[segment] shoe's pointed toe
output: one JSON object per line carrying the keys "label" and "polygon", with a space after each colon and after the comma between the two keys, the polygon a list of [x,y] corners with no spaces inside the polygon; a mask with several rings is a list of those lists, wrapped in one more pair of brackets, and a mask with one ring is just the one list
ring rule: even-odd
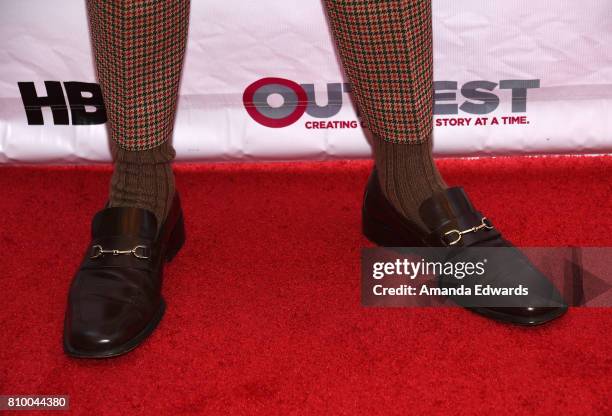
{"label": "shoe's pointed toe", "polygon": [[76,325],[72,322],[67,324],[65,331],[64,347],[67,353],[78,355],[79,353],[85,355],[110,356],[116,348],[121,345],[126,341],[115,331],[109,332],[97,328],[93,328],[82,325]]}
{"label": "shoe's pointed toe", "polygon": [[[81,358],[105,358],[124,354],[139,345],[157,326],[163,315],[165,307],[162,299],[150,316],[146,316],[142,310],[128,307],[124,304],[122,308],[118,308],[116,302],[107,301],[105,305],[100,304],[87,306],[85,315],[78,307],[67,313],[64,326],[64,350],[69,355]],[[109,309],[110,304],[114,304],[108,313],[97,314],[91,312],[96,309]]]}
{"label": "shoe's pointed toe", "polygon": [[554,320],[564,315],[568,310],[568,306],[562,295],[559,292],[546,277],[534,269],[531,276],[523,280],[521,284],[530,285],[534,288],[536,292],[525,299],[515,299],[516,306],[499,306],[490,305],[486,308],[481,308],[478,312],[489,317],[505,322],[513,323],[518,325],[533,326],[541,325]]}
{"label": "shoe's pointed toe", "polygon": [[[133,302],[139,295],[137,288],[133,286],[125,286],[122,280],[116,280],[117,276],[128,271],[124,269],[110,269],[108,273],[104,270],[88,270],[84,275],[75,277],[75,282],[86,280],[87,284],[76,285],[71,288],[69,304],[66,313],[64,325],[64,346],[65,352],[71,355],[81,357],[110,357],[127,351],[127,347],[137,335],[143,333],[149,322],[153,322],[157,311],[161,304],[161,299],[151,302]],[[137,270],[130,270],[130,274],[138,274]]]}

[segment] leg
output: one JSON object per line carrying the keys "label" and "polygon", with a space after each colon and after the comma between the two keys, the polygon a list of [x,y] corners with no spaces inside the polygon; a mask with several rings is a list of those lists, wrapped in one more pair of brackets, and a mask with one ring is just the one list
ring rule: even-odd
{"label": "leg", "polygon": [[172,135],[179,83],[187,35],[189,0],[86,0],[97,72],[109,118],[109,128],[114,166],[108,206],[96,214],[92,222],[92,240],[71,285],[64,329],[64,349],[68,355],[84,358],[99,358],[120,355],[132,350],[151,334],[163,316],[165,304],[161,294],[164,264],[173,258],[183,244],[184,234],[182,212],[175,188],[171,163],[175,153],[169,141]]}
{"label": "leg", "polygon": [[[483,278],[469,279],[469,283],[503,287],[508,284],[507,276],[512,276],[513,282],[528,288],[529,296],[498,297],[495,304],[480,304],[477,299],[459,296],[450,298],[460,305],[491,318],[522,325],[538,325],[560,317],[567,309],[567,305],[552,283],[500,234],[488,219],[476,210],[462,188],[446,189],[431,157],[432,111],[432,43],[431,0],[325,0],[331,25],[346,72],[352,84],[355,97],[365,123],[373,133],[373,146],[376,168],[367,186],[363,209],[363,230],[368,238],[379,245],[403,247],[445,247],[456,246],[468,248],[499,247],[497,262],[489,262]],[[453,257],[454,261],[469,261],[474,252],[465,250]],[[441,279],[440,285],[448,284],[453,280]]]}
{"label": "leg", "polygon": [[172,135],[179,83],[185,48],[188,23],[189,0],[145,1],[123,0],[87,0],[87,7],[97,72],[109,118],[109,129],[114,166],[110,190],[109,205],[143,208],[154,212],[161,227],[174,196],[174,178],[170,164],[175,154],[169,141]]}
{"label": "leg", "polygon": [[346,74],[353,86],[354,96],[364,122],[373,134],[372,145],[381,187],[386,196],[398,211],[416,222],[420,222],[418,210],[422,202],[446,187],[432,159],[431,149],[433,92],[431,0],[325,0],[330,24]]}

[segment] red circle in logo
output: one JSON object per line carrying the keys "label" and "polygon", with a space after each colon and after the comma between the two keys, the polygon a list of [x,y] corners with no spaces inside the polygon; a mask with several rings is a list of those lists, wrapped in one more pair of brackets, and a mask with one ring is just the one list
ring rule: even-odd
{"label": "red circle in logo", "polygon": [[[308,98],[304,89],[298,84],[293,81],[281,78],[271,77],[267,77],[254,82],[247,87],[243,94],[243,103],[248,114],[257,122],[267,127],[274,128],[280,128],[288,126],[294,123],[303,115],[307,108]],[[262,87],[271,84],[278,84],[289,88],[296,94],[297,98],[296,107],[292,113],[285,117],[277,119],[268,117],[259,112],[253,100],[254,95],[257,90]]]}

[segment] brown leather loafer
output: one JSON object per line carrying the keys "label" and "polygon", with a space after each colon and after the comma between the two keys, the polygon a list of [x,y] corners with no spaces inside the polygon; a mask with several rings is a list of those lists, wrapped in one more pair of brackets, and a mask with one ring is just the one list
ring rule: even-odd
{"label": "brown leather loafer", "polygon": [[[364,235],[376,245],[388,247],[447,247],[453,261],[469,260],[470,254],[469,250],[495,248],[503,248],[493,252],[497,265],[487,271],[486,284],[493,287],[504,287],[520,284],[530,288],[530,294],[519,299],[510,297],[499,301],[499,306],[495,304],[477,305],[472,298],[449,296],[454,302],[482,315],[501,321],[523,325],[539,325],[555,319],[566,312],[567,306],[563,298],[551,282],[531,263],[527,257],[501,236],[500,232],[479,212],[475,209],[462,188],[454,187],[437,194],[422,203],[419,212],[422,222],[426,225],[426,229],[397,212],[384,195],[380,187],[376,169],[374,169],[368,182],[364,196],[362,224]],[[449,286],[449,280],[439,277],[440,287]],[[474,278],[470,284],[479,284],[478,278]]]}
{"label": "brown leather loafer", "polygon": [[105,208],[94,216],[92,223],[92,239],[79,269],[73,279],[70,289],[64,327],[64,350],[70,356],[84,358],[100,358],[118,356],[135,348],[152,333],[163,316],[165,304],[161,294],[164,265],[178,253],[185,240],[183,216],[179,198],[177,193],[167,218],[157,234],[157,217],[151,212],[140,208],[119,207]]}

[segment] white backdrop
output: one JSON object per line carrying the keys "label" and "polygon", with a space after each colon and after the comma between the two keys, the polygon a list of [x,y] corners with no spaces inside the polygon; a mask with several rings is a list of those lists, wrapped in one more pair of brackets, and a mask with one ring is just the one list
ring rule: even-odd
{"label": "white backdrop", "polygon": [[[609,153],[612,149],[612,3],[608,0],[494,0],[434,0],[435,72],[438,94],[434,148],[438,155],[470,155],[522,153]],[[179,160],[240,160],[318,159],[368,156],[369,149],[346,91],[320,0],[284,0],[196,0],[192,1],[190,34],[174,138]],[[63,83],[69,81],[96,83],[83,0],[0,0],[0,162],[37,162],[44,163],[104,161],[109,159],[105,124],[86,125],[56,124],[49,107],[42,107],[43,125],[29,124],[18,82],[34,83],[38,96],[47,96],[44,80]],[[314,91],[314,101],[296,123],[275,129],[261,124],[246,111],[242,96],[249,85],[269,77],[281,78],[295,87]],[[277,92],[278,83],[259,90],[265,99],[252,110],[266,115],[266,107],[290,109]],[[479,91],[490,93],[486,101],[471,96]],[[507,89],[511,86],[530,85],[529,90]]]}

